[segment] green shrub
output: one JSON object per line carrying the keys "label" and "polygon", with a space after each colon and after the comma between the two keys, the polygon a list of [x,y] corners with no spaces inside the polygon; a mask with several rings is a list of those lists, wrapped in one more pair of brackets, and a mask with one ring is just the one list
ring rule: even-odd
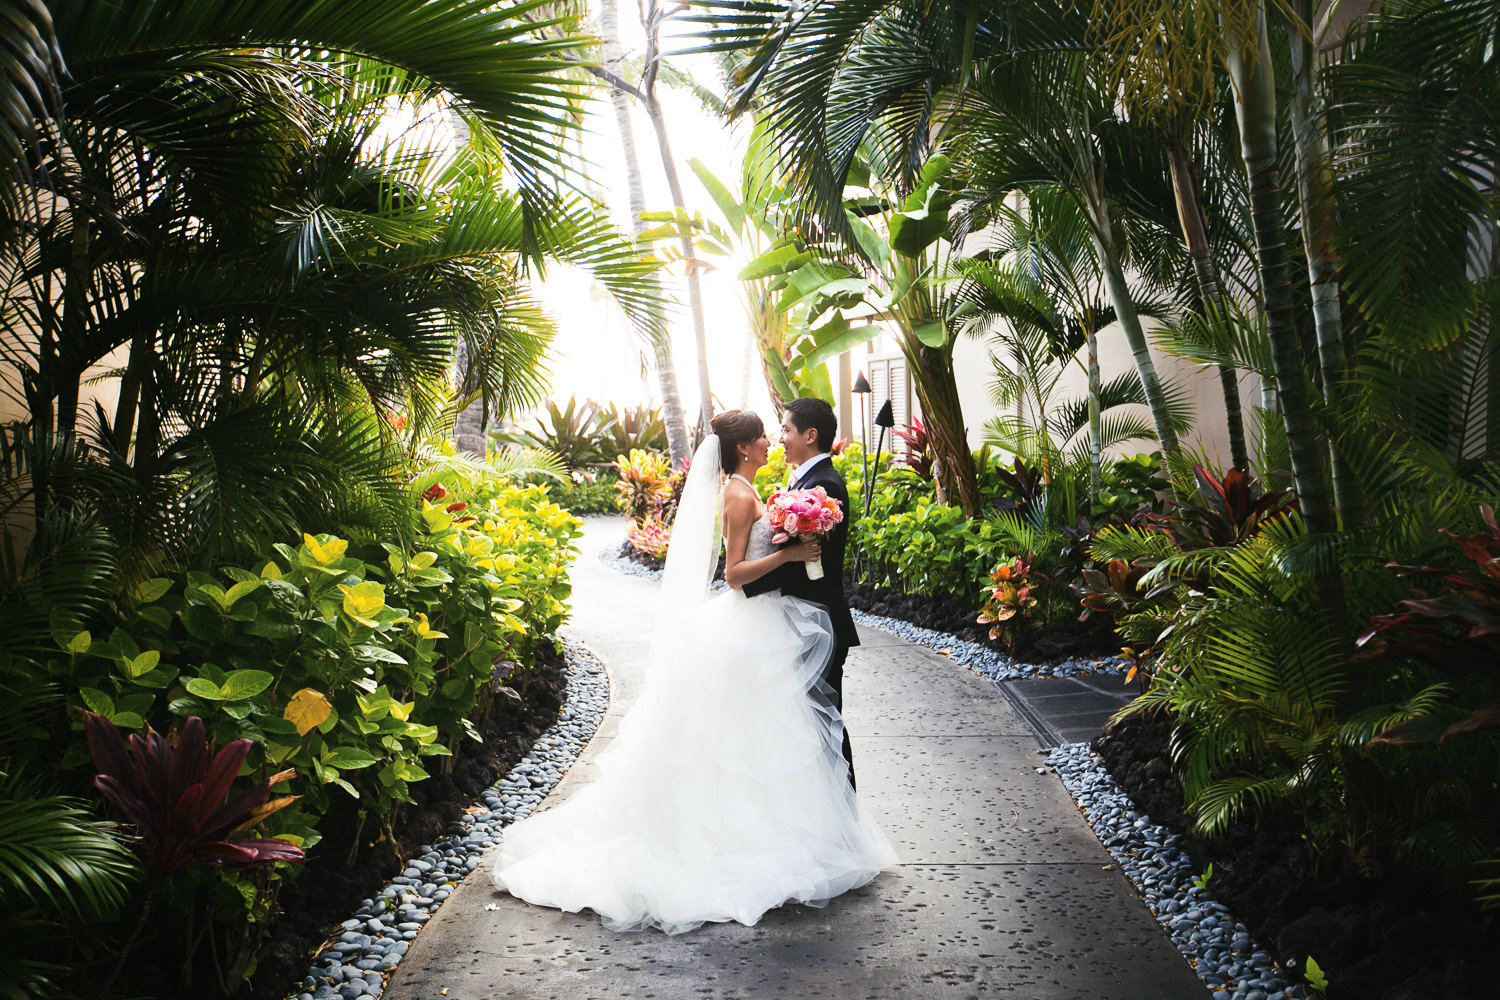
{"label": "green shrub", "polygon": [[[846,481],[852,505],[856,508],[852,513],[851,521],[861,514],[861,478],[867,466],[875,466],[875,456],[869,456],[867,462],[859,443],[849,442],[837,454],[830,456],[835,468]],[[767,463],[759,470],[754,478],[754,484],[764,500],[770,493],[786,484],[788,470],[786,465],[784,447],[776,443],[768,451]],[[889,469],[892,464],[892,455],[887,451],[879,455],[879,469]]]}
{"label": "green shrub", "polygon": [[[1484,581],[1479,573],[1463,578],[1461,554],[1474,558],[1477,540],[1500,538],[1495,530],[1444,541],[1434,525],[1469,521],[1458,492],[1399,496],[1391,507],[1402,512],[1338,554],[1346,582],[1347,622],[1334,621],[1317,594],[1314,573],[1321,551],[1294,510],[1275,511],[1278,495],[1237,492],[1229,475],[1220,480],[1204,475],[1196,502],[1171,506],[1171,516],[1150,519],[1146,528],[1109,527],[1094,542],[1108,573],[1091,575],[1087,606],[1112,611],[1151,675],[1149,689],[1127,711],[1165,708],[1175,720],[1174,761],[1189,811],[1201,833],[1218,834],[1234,821],[1251,821],[1275,802],[1299,820],[1311,851],[1341,858],[1368,875],[1399,868],[1431,880],[1432,886],[1479,896],[1485,860],[1500,853],[1493,788],[1500,773],[1500,734],[1485,725],[1496,690],[1482,626]],[[1392,562],[1425,579],[1414,595],[1402,594]],[[1372,611],[1376,628],[1362,655],[1352,653],[1350,626],[1370,628]]]}
{"label": "green shrub", "polygon": [[755,475],[754,484],[762,499],[767,499],[773,491],[782,487],[786,484],[787,469],[784,448],[781,444],[774,444],[768,449],[767,461]]}
{"label": "green shrub", "polygon": [[970,521],[957,507],[936,503],[931,482],[908,468],[898,467],[882,472],[877,481],[868,516],[856,520],[850,546],[859,546],[867,581],[911,593],[955,600],[978,608],[988,590],[989,577],[996,565],[1035,552],[1043,553],[1046,568],[1055,563],[1062,536],[1034,531],[1010,514]]}
{"label": "green shrub", "polygon": [[549,499],[556,505],[574,515],[607,514],[619,513],[617,501],[616,477],[601,474],[593,478],[570,479],[565,482],[545,482]]}

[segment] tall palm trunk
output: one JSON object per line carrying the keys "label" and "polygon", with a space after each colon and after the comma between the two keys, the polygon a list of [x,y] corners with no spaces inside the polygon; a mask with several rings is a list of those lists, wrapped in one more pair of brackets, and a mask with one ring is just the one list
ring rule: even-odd
{"label": "tall palm trunk", "polygon": [[742,354],[741,383],[739,389],[739,407],[748,410],[750,406],[750,396],[753,368],[756,363],[756,344],[753,336],[748,330],[742,344]]}
{"label": "tall palm trunk", "polygon": [[907,364],[923,415],[928,441],[934,456],[934,482],[937,501],[948,504],[956,503],[969,518],[979,517],[982,505],[973,455],[968,444],[953,362],[953,341],[950,334],[939,347],[922,342],[916,331],[939,320],[931,290],[921,280],[928,270],[926,257],[910,257],[893,252],[891,262],[910,290],[888,316],[899,328],[898,342]]}
{"label": "tall palm trunk", "polygon": [[[1169,131],[1166,144],[1177,210],[1186,245],[1193,262],[1201,299],[1205,309],[1222,317],[1227,316],[1207,235],[1203,211],[1186,153],[1177,136]],[[1233,466],[1243,471],[1250,469],[1236,374],[1233,366],[1219,365],[1218,369],[1225,409]]]}
{"label": "tall palm trunk", "polygon": [[771,283],[767,278],[741,283],[748,303],[751,320],[750,338],[756,348],[765,384],[775,414],[779,422],[789,401],[784,396],[772,369],[773,364],[783,364],[786,337],[790,324],[788,315],[779,308],[779,300],[771,290]]}
{"label": "tall palm trunk", "polygon": [[62,335],[57,343],[55,380],[49,387],[57,401],[57,428],[64,433],[72,433],[76,427],[81,371],[75,371],[74,357],[82,352],[87,323],[90,243],[88,216],[82,209],[73,209],[72,214],[73,225],[69,259],[65,275],[64,310],[61,322]]}
{"label": "tall palm trunk", "polygon": [[1087,361],[1087,401],[1089,456],[1089,497],[1091,502],[1097,500],[1102,488],[1102,435],[1100,401],[1101,383],[1095,324],[1091,321],[1085,326],[1085,337]]}
{"label": "tall palm trunk", "polygon": [[1174,471],[1179,462],[1180,445],[1167,408],[1165,395],[1148,346],[1135,302],[1131,294],[1114,238],[1114,228],[1098,173],[1100,167],[1091,137],[1084,123],[1074,120],[1070,127],[1080,182],[1074,196],[1080,197],[1100,264],[1106,291],[1132,356],[1170,477],[1175,479]]}
{"label": "tall palm trunk", "polygon": [[[653,340],[652,348],[672,464],[676,466],[690,457],[691,451],[669,338],[664,334]],[[646,210],[643,184],[627,96],[621,88],[611,85],[609,89],[625,162],[633,230],[638,239],[647,228],[642,216]],[[600,32],[606,68],[619,75],[622,67],[622,56],[615,0],[600,0]]]}
{"label": "tall palm trunk", "polygon": [[[1307,530],[1314,537],[1330,538],[1337,525],[1329,504],[1321,467],[1318,430],[1312,415],[1302,348],[1292,317],[1291,274],[1285,251],[1278,173],[1275,79],[1263,5],[1256,12],[1253,39],[1232,32],[1226,39],[1226,65],[1233,83],[1242,154],[1246,168],[1262,293],[1282,421],[1286,433],[1296,493]],[[1345,603],[1341,570],[1337,558],[1319,559],[1314,581],[1322,607],[1337,631],[1345,631]]]}
{"label": "tall palm trunk", "polygon": [[[686,210],[685,200],[669,139],[664,114],[655,90],[660,61],[659,30],[662,14],[656,0],[651,0],[641,11],[647,38],[646,66],[640,87],[648,113],[657,137],[657,143],[674,208]],[[708,372],[706,326],[702,301],[701,284],[695,262],[694,244],[689,228],[682,227],[680,241],[682,253],[686,264],[690,311],[698,354],[698,375],[700,395],[700,422],[706,434],[712,419],[712,405]]]}
{"label": "tall palm trunk", "polygon": [[[1293,85],[1288,103],[1292,121],[1303,236],[1318,347],[1324,401],[1333,407],[1347,373],[1347,356],[1343,336],[1338,278],[1338,257],[1333,245],[1336,209],[1332,188],[1331,156],[1324,117],[1314,78],[1317,72],[1314,39],[1288,22]],[[1336,443],[1330,442],[1332,479],[1335,504],[1344,527],[1351,527],[1363,521],[1363,502],[1358,483]],[[1307,0],[1298,0],[1297,13],[1305,25],[1312,25],[1313,5]]]}
{"label": "tall palm trunk", "polygon": [[1267,33],[1264,8],[1255,19],[1255,38],[1230,38],[1225,62],[1233,82],[1242,153],[1246,168],[1261,284],[1280,407],[1290,450],[1293,476],[1304,519],[1310,532],[1325,535],[1334,528],[1322,475],[1317,429],[1309,405],[1307,380],[1298,336],[1293,322],[1290,268],[1286,257],[1277,168],[1277,133],[1274,71]]}
{"label": "tall palm trunk", "polygon": [[1125,337],[1138,373],[1162,450],[1170,466],[1180,452],[1180,444],[1174,427],[1169,417],[1164,394],[1134,301],[1130,293],[1117,252],[1109,243],[1096,235],[1096,248],[1100,255],[1106,289]]}

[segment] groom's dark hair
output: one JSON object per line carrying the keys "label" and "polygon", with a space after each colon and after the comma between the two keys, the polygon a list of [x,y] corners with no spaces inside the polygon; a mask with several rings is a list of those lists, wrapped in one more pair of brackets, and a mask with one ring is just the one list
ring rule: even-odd
{"label": "groom's dark hair", "polygon": [[837,418],[831,406],[821,399],[810,397],[796,398],[788,403],[786,408],[792,423],[800,433],[811,429],[817,430],[815,446],[820,452],[828,452],[832,447],[837,431]]}

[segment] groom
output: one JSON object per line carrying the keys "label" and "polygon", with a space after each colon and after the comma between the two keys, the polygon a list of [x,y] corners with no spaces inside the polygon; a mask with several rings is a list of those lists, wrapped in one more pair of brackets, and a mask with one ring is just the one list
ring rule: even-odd
{"label": "groom", "polygon": [[[824,576],[816,581],[808,579],[803,562],[787,563],[742,588],[747,597],[779,588],[784,595],[803,599],[825,608],[831,620],[835,643],[833,654],[822,678],[833,691],[833,706],[842,716],[842,689],[843,669],[850,647],[860,644],[843,589],[843,566],[851,512],[846,482],[834,467],[829,454],[837,429],[837,419],[830,405],[817,398],[798,398],[789,403],[783,415],[781,432],[787,464],[797,467],[791,488],[808,489],[820,486],[841,505],[845,518],[821,542]],[[848,763],[851,787],[855,784],[850,736],[844,727],[842,754]]]}

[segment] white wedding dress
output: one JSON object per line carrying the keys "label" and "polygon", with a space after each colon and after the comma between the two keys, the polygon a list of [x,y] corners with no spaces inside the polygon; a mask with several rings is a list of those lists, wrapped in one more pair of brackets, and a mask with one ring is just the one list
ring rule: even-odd
{"label": "white wedding dress", "polygon": [[[595,910],[614,931],[655,927],[674,935],[715,920],[754,925],[766,911],[791,901],[819,907],[896,863],[895,852],[849,786],[847,763],[841,757],[842,722],[820,677],[834,644],[826,612],[811,603],[771,594],[749,598],[734,589],[670,614],[658,631],[643,693],[621,722],[615,742],[598,758],[599,777],[560,805],[514,824],[503,835],[494,872],[497,886],[526,901],[567,911]],[[746,559],[759,558],[771,551],[771,525],[763,518],[752,526]]]}

